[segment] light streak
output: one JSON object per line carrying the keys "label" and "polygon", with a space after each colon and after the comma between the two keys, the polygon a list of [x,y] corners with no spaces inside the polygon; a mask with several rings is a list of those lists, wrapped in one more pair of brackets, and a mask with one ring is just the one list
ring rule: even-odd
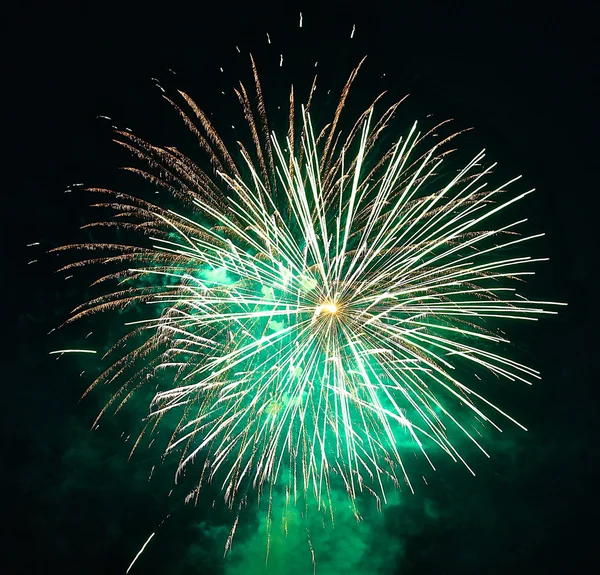
{"label": "light streak", "polygon": [[65,350],[60,350],[50,351],[49,354],[51,355],[55,354],[74,353],[81,353],[94,354],[98,353],[94,350],[78,349],[63,349]]}
{"label": "light streak", "polygon": [[143,552],[150,541],[153,537],[154,537],[155,533],[152,533],[147,540],[143,545],[139,552],[136,555],[126,571],[126,575],[129,572],[139,557]]}

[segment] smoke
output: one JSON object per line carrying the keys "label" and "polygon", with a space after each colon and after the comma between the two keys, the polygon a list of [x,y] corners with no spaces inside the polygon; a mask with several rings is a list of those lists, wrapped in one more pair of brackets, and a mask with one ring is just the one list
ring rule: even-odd
{"label": "smoke", "polygon": [[[253,520],[241,519],[230,551],[222,562],[225,575],[305,575],[313,573],[317,575],[379,575],[395,573],[399,566],[405,563],[405,551],[407,539],[420,535],[425,526],[439,520],[440,514],[432,500],[413,495],[408,492],[391,491],[387,502],[379,511],[373,498],[364,499],[361,514],[357,514],[345,491],[339,488],[331,491],[331,504],[334,511],[333,521],[327,511],[291,503],[286,506],[285,497],[273,497],[271,515],[272,521],[269,529],[264,511],[260,505],[247,510]],[[184,563],[191,568],[205,562],[212,550],[216,561],[216,548],[223,549],[229,533],[229,527],[202,522],[196,525],[198,545],[189,546]]]}

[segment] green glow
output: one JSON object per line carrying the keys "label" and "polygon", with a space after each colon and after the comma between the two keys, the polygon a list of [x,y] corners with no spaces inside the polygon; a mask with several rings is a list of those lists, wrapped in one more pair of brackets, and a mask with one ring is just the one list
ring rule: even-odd
{"label": "green glow", "polygon": [[[344,137],[333,120],[324,131],[314,131],[309,110],[304,108],[289,136],[269,134],[265,115],[252,116],[255,149],[236,163],[204,115],[183,95],[191,111],[179,110],[189,124],[202,125],[217,175],[205,173],[170,149],[152,148],[164,169],[155,184],[187,200],[180,214],[121,193],[112,208],[154,231],[150,241],[142,239],[139,247],[92,245],[110,252],[100,260],[112,263],[116,250],[122,270],[109,278],[120,282],[114,290],[75,309],[73,319],[144,302],[148,318],[127,323],[136,335],[124,355],[121,344],[113,349],[115,361],[93,385],[117,381],[122,386],[110,403],[121,407],[144,385],[157,386],[144,435],[166,426],[171,437],[166,451],[180,457],[179,473],[197,461],[201,482],[216,481],[222,487],[225,504],[238,511],[250,491],[267,504],[265,532],[272,523],[273,498],[285,497],[287,522],[298,519],[294,503],[301,501],[334,520],[336,505],[349,506],[358,518],[357,496],[368,491],[380,505],[396,497],[397,488],[413,488],[408,462],[417,451],[434,467],[429,452],[442,453],[470,468],[455,446],[458,437],[469,439],[483,451],[478,430],[483,423],[500,429],[493,417],[519,423],[483,397],[488,376],[527,383],[540,378],[537,371],[489,349],[508,340],[492,330],[496,319],[534,320],[551,312],[542,307],[555,303],[531,301],[517,294],[513,281],[529,274],[530,264],[542,260],[510,254],[511,247],[539,236],[513,237],[520,220],[490,231],[487,220],[531,192],[506,199],[499,194],[519,178],[489,188],[485,180],[494,166],[479,168],[485,153],[478,153],[465,167],[442,178],[445,146],[425,147],[417,124],[384,153],[374,151],[397,106],[378,114],[370,106]],[[147,144],[125,132],[117,132],[123,142],[144,154]],[[93,190],[113,198],[117,192]],[[231,546],[237,519],[226,547]],[[339,488],[347,493],[340,504]],[[167,417],[177,413],[176,425]]]}

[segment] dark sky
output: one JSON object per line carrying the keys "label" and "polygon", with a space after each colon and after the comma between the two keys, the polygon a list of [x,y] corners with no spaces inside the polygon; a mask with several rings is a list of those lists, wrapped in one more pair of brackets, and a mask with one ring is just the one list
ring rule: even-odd
{"label": "dark sky", "polygon": [[[155,8],[129,3],[22,3],[7,17],[4,82],[5,107],[4,206],[5,350],[2,474],[5,501],[2,573],[123,573],[150,533],[158,533],[132,573],[257,573],[251,545],[258,526],[251,513],[238,533],[240,544],[235,564],[223,564],[221,538],[229,517],[209,505],[216,496],[209,487],[202,506],[184,507],[169,493],[173,467],[157,465],[154,480],[147,479],[156,457],[127,458],[129,448],[120,437],[137,414],[125,414],[89,431],[103,396],[78,402],[88,380],[78,373],[94,369],[81,360],[49,359],[48,351],[65,342],[46,336],[86,294],[85,282],[68,283],[55,275],[47,249],[79,238],[77,228],[88,219],[87,200],[62,193],[74,181],[106,187],[120,181],[115,169],[127,160],[111,143],[110,125],[95,118],[102,113],[165,145],[182,132],[169,127],[173,117],[150,78],[158,77],[167,89],[183,88],[227,122],[232,100],[220,100],[220,90],[233,87],[239,65],[234,46],[272,60],[282,51],[289,62],[324,60],[337,86],[363,54],[369,54],[366,79],[398,96],[411,92],[411,112],[456,118],[460,125],[476,128],[468,144],[487,148],[509,176],[518,172],[537,193],[524,207],[532,230],[548,232],[537,254],[551,257],[531,282],[530,292],[543,299],[570,303],[558,316],[517,334],[519,350],[545,377],[530,390],[506,390],[506,405],[531,431],[511,430],[491,444],[491,461],[474,454],[475,478],[449,465],[431,479],[431,489],[392,505],[372,521],[383,529],[378,537],[338,529],[338,538],[362,537],[365,557],[379,557],[370,571],[358,560],[356,573],[566,573],[593,560],[597,538],[598,434],[598,351],[593,287],[599,275],[597,249],[599,89],[598,9],[582,3],[487,3],[365,2],[361,4],[326,1],[302,5],[305,27],[301,36],[297,29],[299,4],[248,3],[243,9],[228,3],[161,3]],[[332,544],[321,573],[351,572],[334,553],[347,554]],[[352,44],[348,37],[354,24],[358,27]],[[274,45],[266,46],[265,33],[270,32]]]}

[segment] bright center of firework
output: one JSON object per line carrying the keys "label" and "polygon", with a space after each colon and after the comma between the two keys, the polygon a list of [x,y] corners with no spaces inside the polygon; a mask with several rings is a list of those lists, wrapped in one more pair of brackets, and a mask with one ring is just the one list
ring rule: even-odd
{"label": "bright center of firework", "polygon": [[338,311],[338,306],[333,302],[328,301],[330,302],[325,302],[317,307],[317,313],[321,313],[336,314]]}

